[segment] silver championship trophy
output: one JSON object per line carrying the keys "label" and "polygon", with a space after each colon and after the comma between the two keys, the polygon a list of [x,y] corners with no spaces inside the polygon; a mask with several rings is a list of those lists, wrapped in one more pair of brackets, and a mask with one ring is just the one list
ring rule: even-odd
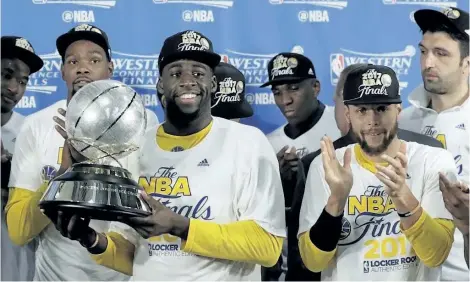
{"label": "silver championship trophy", "polygon": [[[70,145],[79,153],[85,157],[86,161],[75,164],[63,174],[51,180],[48,187],[39,204],[41,210],[60,210],[77,214],[95,219],[113,221],[119,216],[146,216],[150,214],[150,208],[140,197],[139,192],[142,188],[138,184],[127,169],[123,168],[123,162],[132,163],[130,154],[138,149],[146,128],[147,119],[146,111],[140,96],[131,88],[120,82],[112,80],[100,80],[86,85],[77,92],[68,104],[65,123]],[[135,161],[134,166],[139,165]]]}

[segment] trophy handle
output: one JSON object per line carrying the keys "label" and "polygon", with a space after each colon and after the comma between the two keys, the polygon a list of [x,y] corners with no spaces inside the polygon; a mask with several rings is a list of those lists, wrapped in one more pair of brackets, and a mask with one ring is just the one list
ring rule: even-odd
{"label": "trophy handle", "polygon": [[[121,162],[114,156],[112,155],[116,155],[124,153],[131,151],[131,152],[134,151],[138,150],[138,147],[132,147],[118,152],[112,153],[110,153],[95,145],[90,141],[86,139],[79,138],[75,138],[71,137],[72,138],[68,138],[68,140],[73,141],[75,141],[83,143],[100,151],[106,155],[103,156],[98,158],[90,159],[79,163],[95,163],[101,159],[108,157],[112,158],[113,160],[117,162],[120,167],[123,168],[123,166]],[[82,151],[89,148],[87,146],[86,148],[82,150]]]}

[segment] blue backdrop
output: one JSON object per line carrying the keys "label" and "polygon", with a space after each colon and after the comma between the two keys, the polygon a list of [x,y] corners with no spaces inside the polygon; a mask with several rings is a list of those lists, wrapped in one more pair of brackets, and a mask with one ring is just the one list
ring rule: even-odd
{"label": "blue backdrop", "polygon": [[286,121],[275,105],[269,88],[258,88],[267,78],[267,63],[273,55],[279,52],[294,50],[302,52],[313,61],[322,86],[320,100],[332,106],[332,94],[340,71],[349,64],[363,62],[382,64],[392,67],[399,75],[403,98],[421,82],[418,43],[422,35],[412,17],[414,11],[424,8],[441,9],[453,5],[468,11],[469,2],[462,0],[351,0],[347,1],[335,0],[207,0],[67,0],[2,0],[2,35],[16,35],[26,37],[45,61],[44,67],[30,79],[27,92],[15,111],[28,115],[64,98],[67,90],[60,74],[60,58],[55,48],[55,41],[58,36],[80,23],[91,23],[106,31],[110,39],[115,67],[114,78],[134,87],[143,96],[146,106],[156,112],[159,118],[163,121],[163,114],[156,95],[155,86],[158,76],[157,57],[164,39],[177,32],[187,29],[194,29],[203,33],[213,41],[216,52],[222,55],[223,60],[236,66],[245,74],[247,82],[247,98],[255,109],[255,116],[242,122],[258,127],[268,133]]}

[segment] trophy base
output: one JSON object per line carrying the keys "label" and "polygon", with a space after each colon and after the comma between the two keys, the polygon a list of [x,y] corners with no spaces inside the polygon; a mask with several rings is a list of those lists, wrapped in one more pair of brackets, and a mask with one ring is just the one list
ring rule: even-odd
{"label": "trophy base", "polygon": [[118,217],[144,217],[151,214],[151,208],[140,196],[142,189],[126,169],[104,165],[79,163],[81,164],[75,164],[65,173],[51,180],[48,187],[39,203],[39,207],[44,210],[46,214],[59,210],[86,217],[97,220],[116,221]]}
{"label": "trophy base", "polygon": [[135,210],[128,209],[115,206],[106,205],[102,204],[82,203],[63,201],[44,201],[39,204],[39,207],[47,212],[51,210],[58,211],[62,211],[66,213],[79,215],[81,217],[88,217],[95,220],[112,221],[118,221],[118,218],[143,217],[151,215],[150,212]]}

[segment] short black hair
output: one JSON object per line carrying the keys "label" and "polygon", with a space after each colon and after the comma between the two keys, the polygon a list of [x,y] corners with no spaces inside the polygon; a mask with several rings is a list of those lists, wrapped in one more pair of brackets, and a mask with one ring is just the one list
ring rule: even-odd
{"label": "short black hair", "polygon": [[461,60],[469,56],[469,36],[458,31],[456,29],[445,24],[440,24],[442,25],[437,25],[429,28],[425,30],[422,30],[423,35],[428,31],[433,33],[436,32],[444,32],[448,34],[451,38],[459,43],[459,47],[461,56]]}

